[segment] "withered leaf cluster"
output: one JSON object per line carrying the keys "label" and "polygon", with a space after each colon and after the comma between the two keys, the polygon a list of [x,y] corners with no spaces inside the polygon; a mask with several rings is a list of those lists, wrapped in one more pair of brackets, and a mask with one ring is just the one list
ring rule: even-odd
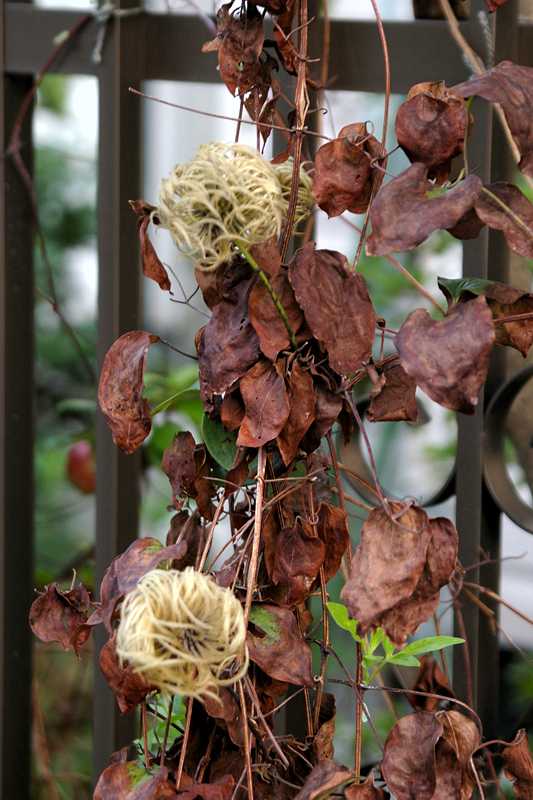
{"label": "withered leaf cluster", "polygon": [[342,591],[342,598],[352,617],[359,621],[359,630],[363,633],[372,628],[382,627],[393,642],[402,645],[408,636],[414,633],[420,624],[430,617],[438,605],[440,589],[448,583],[456,567],[458,542],[458,535],[452,523],[444,518],[429,519],[424,511],[416,506],[403,507],[392,503],[389,513],[380,508],[370,512],[361,530],[361,541],[354,554],[348,579]]}

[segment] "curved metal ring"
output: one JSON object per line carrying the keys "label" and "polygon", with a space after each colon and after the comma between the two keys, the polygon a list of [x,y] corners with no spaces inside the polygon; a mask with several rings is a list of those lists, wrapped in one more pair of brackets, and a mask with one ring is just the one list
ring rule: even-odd
{"label": "curved metal ring", "polygon": [[533,533],[533,508],[521,499],[506,468],[504,449],[505,429],[506,418],[514,401],[521,390],[533,376],[533,364],[515,375],[504,384],[495,394],[489,404],[485,414],[484,445],[484,473],[485,481],[493,498],[503,512],[522,528]]}
{"label": "curved metal ring", "polygon": [[[427,498],[422,497],[421,502],[424,507],[430,507],[442,503],[451,497],[455,493],[456,463],[455,461],[443,484]],[[349,444],[352,449],[350,460],[355,472],[372,485],[373,478],[363,453],[361,436],[359,432],[356,438],[355,436]],[[376,498],[373,492],[366,489],[364,485],[345,475],[347,481],[365,501],[375,503]],[[357,408],[363,421],[370,402],[369,398],[364,398],[357,403]],[[342,434],[340,434],[340,452],[342,453],[345,447],[342,441]]]}

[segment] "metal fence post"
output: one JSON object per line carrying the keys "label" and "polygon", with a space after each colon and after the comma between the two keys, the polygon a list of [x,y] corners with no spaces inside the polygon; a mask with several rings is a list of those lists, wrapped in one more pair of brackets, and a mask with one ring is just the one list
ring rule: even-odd
{"label": "metal fence post", "polygon": [[[128,85],[137,85],[143,76],[143,20],[141,16],[115,17],[110,24],[99,72],[99,103],[100,125],[98,174],[98,280],[98,360],[100,364],[111,343],[121,334],[139,326],[139,286],[138,249],[135,220],[128,206],[128,200],[137,198],[140,191],[141,161],[140,151],[141,133],[141,107],[139,99],[128,93]],[[103,418],[99,412],[97,422],[96,576],[98,585],[111,559],[123,550],[138,535],[140,455],[126,456],[116,448]],[[95,778],[106,765],[112,752],[130,741],[134,734],[134,718],[120,716],[115,700],[98,667],[98,652],[106,637],[103,631],[98,630],[96,638],[93,761]],[[119,4],[121,8],[132,7],[138,3],[130,1]]]}
{"label": "metal fence post", "polygon": [[[31,741],[32,635],[28,625],[28,612],[33,596],[33,368],[33,306],[34,302],[33,275],[32,209],[26,189],[10,158],[4,156],[19,106],[32,84],[31,76],[8,77],[3,71],[0,97],[2,122],[0,128],[1,150],[3,156],[0,160],[0,508],[0,797],[26,800],[30,797]],[[31,168],[31,112],[22,127],[23,160]],[[2,30],[0,34],[1,62],[4,66],[4,10],[2,6]]]}

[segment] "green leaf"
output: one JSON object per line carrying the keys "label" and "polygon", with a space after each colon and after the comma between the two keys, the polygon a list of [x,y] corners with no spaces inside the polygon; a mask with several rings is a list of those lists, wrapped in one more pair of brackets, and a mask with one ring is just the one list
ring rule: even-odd
{"label": "green leaf", "polygon": [[376,664],[380,662],[385,661],[384,660],[383,656],[380,656],[367,653],[363,657],[363,661],[365,665],[369,665]]}
{"label": "green leaf", "polygon": [[468,293],[478,296],[484,294],[486,290],[495,282],[478,278],[469,278],[451,279],[439,277],[437,279],[438,285],[445,296],[449,305],[460,301],[463,294]]}
{"label": "green leaf", "polygon": [[97,407],[96,401],[88,398],[71,398],[60,401],[56,406],[56,411],[58,415],[63,416],[93,417],[95,415]]}
{"label": "green leaf", "polygon": [[387,663],[392,664],[401,665],[399,666],[418,667],[420,664],[419,659],[412,655],[406,655],[402,650],[392,656],[388,660],[387,658]]}
{"label": "green leaf", "polygon": [[370,654],[374,653],[378,646],[385,643],[385,639],[387,639],[385,631],[380,627],[373,631],[369,640],[368,644],[368,648],[367,652]]}
{"label": "green leaf", "polygon": [[266,644],[273,644],[279,641],[281,634],[277,618],[270,612],[260,605],[253,604],[251,608],[249,618],[250,621],[264,632],[266,636],[265,641]]}
{"label": "green leaf", "polygon": [[216,462],[222,466],[225,470],[229,470],[233,465],[237,450],[236,439],[237,441],[237,432],[227,431],[219,420],[211,419],[208,415],[204,414],[201,427],[201,434],[204,442],[209,452]]}
{"label": "green leaf", "polygon": [[431,637],[427,637],[416,640],[401,650],[400,653],[408,655],[420,655],[437,651],[450,646],[464,643],[464,639],[451,636],[435,636]]}
{"label": "green leaf", "polygon": [[327,607],[336,624],[343,629],[349,632],[357,642],[362,643],[362,638],[356,634],[358,622],[356,620],[349,618],[348,611],[346,607],[343,604],[334,602],[328,602]]}

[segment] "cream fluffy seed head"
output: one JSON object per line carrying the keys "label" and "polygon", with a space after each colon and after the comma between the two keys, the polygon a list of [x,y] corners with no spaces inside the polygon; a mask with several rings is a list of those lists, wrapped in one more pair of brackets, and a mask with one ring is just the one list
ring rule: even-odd
{"label": "cream fluffy seed head", "polygon": [[256,151],[245,145],[214,142],[200,146],[194,160],[176,167],[171,175],[162,181],[158,208],[154,215],[171,234],[178,249],[195,261],[201,270],[210,271],[231,260],[239,243],[249,247],[279,235],[286,203],[274,167]]}
{"label": "cream fluffy seed head", "polygon": [[209,576],[189,567],[182,571],[154,569],[143,576],[135,588],[127,594],[122,604],[116,642],[118,655],[122,663],[126,662],[149,683],[164,693],[195,697],[217,696],[217,688],[235,683],[246,674],[248,664],[243,607],[230,589],[222,588]]}

